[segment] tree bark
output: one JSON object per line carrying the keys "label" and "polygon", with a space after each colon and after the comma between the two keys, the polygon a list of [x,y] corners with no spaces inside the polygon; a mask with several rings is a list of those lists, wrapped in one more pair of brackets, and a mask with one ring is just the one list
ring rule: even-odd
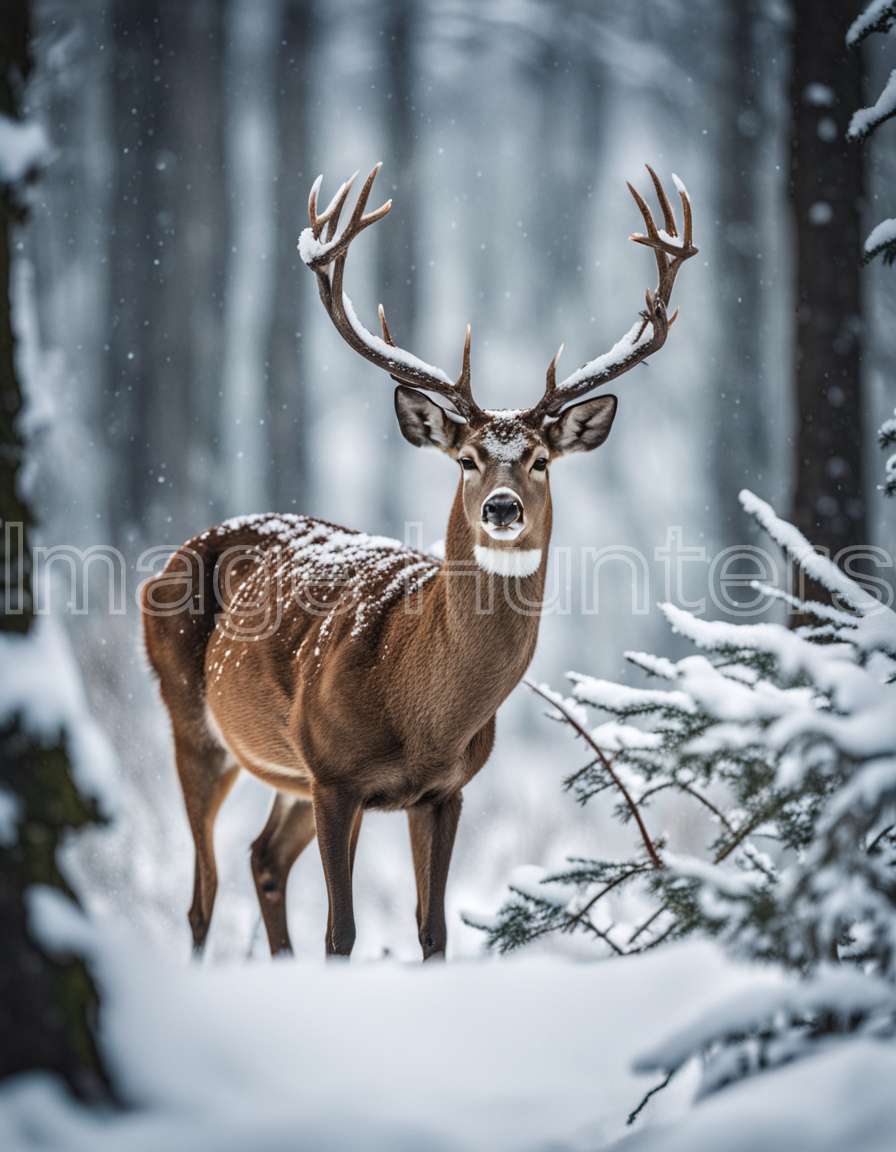
{"label": "tree bark", "polygon": [[306,510],[309,476],[305,430],[308,364],[302,350],[305,346],[306,302],[313,287],[297,251],[298,236],[307,223],[307,198],[312,179],[308,116],[310,78],[317,24],[313,0],[285,0],[282,29],[282,49],[278,54],[277,116],[278,146],[276,283],[270,336],[268,409],[271,461],[271,493],[274,508],[284,511]]}
{"label": "tree bark", "polygon": [[846,142],[845,133],[852,112],[862,104],[860,57],[845,48],[844,35],[860,6],[852,0],[793,0],[791,106],[791,190],[796,242],[797,395],[798,417],[794,522],[815,545],[827,549],[832,557],[867,541],[863,483],[863,405],[860,384],[861,324],[860,275],[860,204],[863,191],[861,151]]}
{"label": "tree bark", "polygon": [[725,224],[719,274],[719,302],[722,312],[718,357],[723,368],[717,401],[718,433],[714,443],[714,470],[718,486],[723,535],[730,539],[743,514],[737,495],[743,487],[755,487],[757,479],[766,474],[770,448],[768,423],[762,397],[761,348],[763,315],[760,280],[763,271],[761,234],[759,175],[762,156],[767,143],[761,97],[756,28],[763,15],[763,0],[738,0],[725,6],[722,40],[727,49],[719,53],[717,78],[719,142],[719,219]]}
{"label": "tree bark", "polygon": [[[12,835],[0,835],[0,1079],[36,1068],[60,1074],[75,1094],[86,1099],[108,1098],[112,1091],[95,1042],[97,995],[82,959],[50,955],[31,932],[26,903],[27,890],[35,884],[49,885],[73,896],[56,864],[56,849],[67,832],[99,818],[94,804],[81,798],[73,781],[64,741],[35,737],[21,715],[8,713],[0,700],[0,796],[14,812]],[[16,373],[9,293],[11,232],[24,216],[12,188],[0,184],[0,517],[0,537],[6,546],[8,527],[11,556],[4,551],[0,571],[3,591],[0,633],[27,633],[34,624],[25,562],[31,513],[17,490],[24,447],[15,424],[23,399]],[[0,113],[18,121],[22,88],[29,72],[29,12],[26,0],[4,0],[0,11],[3,33],[0,61]],[[24,596],[17,588],[22,571]]]}
{"label": "tree bark", "polygon": [[116,0],[114,11],[113,99],[117,184],[112,223],[112,307],[107,395],[110,449],[121,475],[110,517],[116,544],[136,536],[154,543],[190,535],[215,517],[217,497],[215,428],[208,415],[219,407],[228,213],[223,169],[223,6],[220,0],[193,0],[186,6],[174,0]]}

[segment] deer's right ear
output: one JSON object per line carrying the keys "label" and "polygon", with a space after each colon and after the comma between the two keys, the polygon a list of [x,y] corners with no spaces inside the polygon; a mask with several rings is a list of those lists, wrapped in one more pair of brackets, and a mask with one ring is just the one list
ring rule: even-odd
{"label": "deer's right ear", "polygon": [[449,451],[459,445],[465,424],[460,417],[452,418],[447,412],[423,393],[407,386],[399,386],[395,392],[395,405],[397,417],[402,434],[412,445],[436,447],[443,451]]}

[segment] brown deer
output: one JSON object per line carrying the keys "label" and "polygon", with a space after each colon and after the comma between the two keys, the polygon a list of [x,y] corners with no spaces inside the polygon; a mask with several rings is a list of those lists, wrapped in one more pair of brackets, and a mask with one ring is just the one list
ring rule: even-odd
{"label": "brown deer", "polygon": [[648,231],[630,238],[654,250],[660,279],[637,323],[612,349],[557,384],[553,359],[542,399],[527,410],[482,410],[472,398],[469,327],[458,381],[394,345],[381,307],[382,340],[362,327],[342,286],[346,254],[355,237],[390,211],[391,202],[364,214],[379,164],[368,178],[344,232],[337,225],[353,181],[344,183],[325,212],[317,214],[318,178],[309,199],[310,226],[299,239],[300,256],[317,275],[321,299],[337,330],[352,348],[396,379],[395,406],[401,433],[415,446],[434,446],[458,463],[460,475],[441,562],[390,541],[299,516],[269,514],[232,519],[186,543],[142,590],[146,644],[173,727],[176,761],[196,850],[194,895],[189,915],[195,951],[201,953],[209,928],[217,885],[212,833],[217,812],[242,767],[277,790],[268,822],[251,849],[252,870],[272,953],[290,952],[285,903],[286,879],[295,860],[317,834],[329,898],[326,953],[349,956],[355,937],[351,884],[354,855],[364,809],[407,810],[416,880],[418,933],[424,959],[445,954],[445,887],[465,785],[482,768],[492,749],[496,711],[521,679],[535,650],[552,519],[548,464],[565,453],[593,450],[606,440],[618,405],[615,396],[580,399],[660,349],[676,314],[668,315],[669,298],[681,263],[694,255],[689,195],[676,177],[685,219],[681,238],[660,181],[649,168],[666,226],[659,231],[646,204],[629,184]]}

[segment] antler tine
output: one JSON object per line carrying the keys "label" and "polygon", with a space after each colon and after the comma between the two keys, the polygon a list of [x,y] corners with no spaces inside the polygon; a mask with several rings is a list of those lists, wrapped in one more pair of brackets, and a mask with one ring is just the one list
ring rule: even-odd
{"label": "antler tine", "polygon": [[659,240],[659,236],[649,207],[641,196],[631,183],[627,181],[627,186],[630,192],[637,204],[644,220],[649,239]]}
{"label": "antler tine", "polygon": [[308,208],[310,223],[313,235],[315,239],[319,239],[322,223],[316,213],[317,201],[317,197],[322,181],[322,175],[319,175],[313,183],[309,195],[308,204]]}
{"label": "antler tine", "polygon": [[[341,235],[336,237],[339,217],[355,177],[340,187],[327,209],[322,215],[317,215],[317,201],[321,180],[316,180],[309,196],[310,227],[300,237],[299,248],[302,259],[317,276],[320,297],[338,332],[352,348],[366,359],[389,372],[397,382],[445,397],[464,418],[471,419],[480,411],[472,396],[470,381],[470,334],[468,328],[461,375],[456,384],[441,370],[427,364],[395,345],[388,328],[383,308],[379,306],[379,318],[383,333],[383,340],[367,331],[356,316],[350,300],[343,290],[344,267],[349,247],[360,232],[384,217],[391,210],[391,199],[373,212],[365,213],[372,187],[381,164],[377,164],[367,178],[350,217]],[[329,224],[325,241],[320,238],[324,223]]]}
{"label": "antler tine", "polygon": [[328,222],[326,241],[331,242],[335,236],[338,228],[340,216],[349,193],[358,175],[357,171],[345,182],[337,192],[327,209],[322,218]]}
{"label": "antler tine", "polygon": [[314,182],[309,197],[309,216],[314,237],[319,240],[324,225],[329,223],[327,242],[332,240],[336,230],[341,212],[349,192],[358,174],[356,171],[350,179],[340,186],[327,208],[321,215],[317,214],[317,198],[322,181],[322,176],[318,176]]}
{"label": "antler tine", "polygon": [[684,246],[689,248],[692,244],[692,211],[689,196],[684,185],[677,176],[673,172],[673,180],[676,184],[682,202],[684,222]]}
{"label": "antler tine", "polygon": [[562,342],[547,370],[545,396],[550,395],[556,391],[556,368],[565,346]]}
{"label": "antler tine", "polygon": [[[369,219],[365,223],[364,212],[375,179],[383,163],[378,161],[367,178],[359,196],[349,224],[350,228],[366,227],[368,223],[374,223],[375,219]],[[379,219],[374,211],[370,216]]]}
{"label": "antler tine", "polygon": [[384,309],[382,303],[378,307],[378,316],[380,321],[383,334],[383,338],[388,345],[395,347],[394,341],[391,336],[390,332],[387,325]]}
{"label": "antler tine", "polygon": [[676,223],[670,206],[663,187],[655,172],[649,165],[645,164],[645,166],[652,179],[659,203],[664,217],[665,229],[668,234],[672,236],[677,236]]}
{"label": "antler tine", "polygon": [[653,249],[658,269],[658,286],[653,294],[648,287],[645,296],[645,308],[640,314],[640,319],[609,352],[591,361],[558,385],[555,380],[558,352],[548,369],[544,396],[529,412],[528,420],[536,422],[558,414],[564,406],[624,373],[659,349],[665,341],[668,331],[678,314],[678,308],[669,318],[667,308],[678,270],[685,261],[697,253],[692,241],[692,214],[688,193],[678,177],[672,176],[682,200],[684,217],[684,237],[679,237],[671,208],[659,178],[648,165],[663,216],[665,226],[663,234],[658,231],[649,207],[632,185],[628,186],[643,218],[647,234],[633,234],[630,239]]}
{"label": "antler tine", "polygon": [[456,383],[456,387],[460,393],[466,397],[470,403],[475,404],[472,397],[471,382],[470,357],[471,341],[471,326],[468,325],[466,331],[461,372]]}
{"label": "antler tine", "polygon": [[[659,283],[662,283],[667,273],[668,265],[664,254],[665,250],[654,221],[650,208],[632,185],[628,183],[627,185],[638,206],[644,220],[648,235],[634,233],[628,238],[634,242],[643,244],[653,249],[657,266]],[[668,201],[665,205],[668,209]]]}

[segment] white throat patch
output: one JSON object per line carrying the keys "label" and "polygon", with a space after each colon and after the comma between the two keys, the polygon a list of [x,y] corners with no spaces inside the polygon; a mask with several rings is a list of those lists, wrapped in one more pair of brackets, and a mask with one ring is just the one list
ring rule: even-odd
{"label": "white throat patch", "polygon": [[474,550],[475,559],[480,568],[488,573],[503,576],[524,577],[535,573],[541,563],[542,553],[541,549],[509,551],[475,545]]}

